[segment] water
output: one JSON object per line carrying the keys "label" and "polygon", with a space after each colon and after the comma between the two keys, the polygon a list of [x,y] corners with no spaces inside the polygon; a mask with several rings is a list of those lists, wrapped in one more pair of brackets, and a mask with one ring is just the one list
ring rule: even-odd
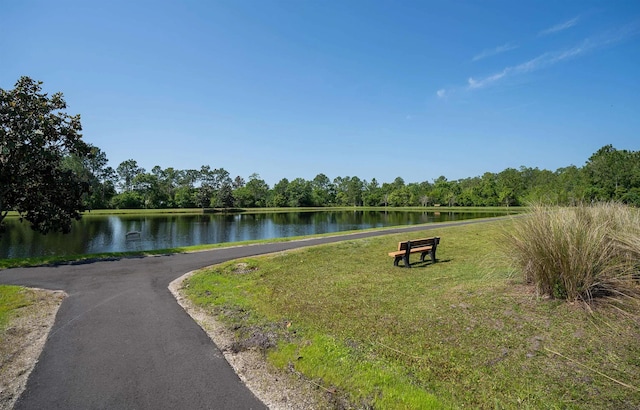
{"label": "water", "polygon": [[[258,214],[181,214],[139,215],[85,215],[82,220],[74,223],[71,233],[66,235],[55,233],[44,235],[33,232],[26,223],[20,223],[14,218],[5,219],[7,229],[0,237],[0,258],[13,258],[58,255],[66,255],[163,249],[196,245],[308,235],[391,226],[420,224],[497,216],[504,214],[497,212],[445,212],[367,211],[320,211],[315,212],[266,213]],[[125,235],[129,232],[139,232],[139,235]]]}

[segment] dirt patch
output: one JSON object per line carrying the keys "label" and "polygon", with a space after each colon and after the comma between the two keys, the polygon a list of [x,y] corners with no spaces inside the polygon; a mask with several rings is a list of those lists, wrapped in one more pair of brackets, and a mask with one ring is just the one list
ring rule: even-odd
{"label": "dirt patch", "polygon": [[34,293],[35,301],[32,305],[18,309],[15,316],[4,331],[0,332],[0,410],[10,410],[25,388],[28,377],[35,365],[47,339],[50,330],[53,325],[59,306],[67,295],[62,291],[52,291],[40,289],[29,289]]}
{"label": "dirt patch", "polygon": [[184,295],[182,282],[197,272],[193,271],[186,274],[172,282],[168,287],[178,302],[185,310],[205,331],[222,352],[225,358],[248,388],[264,403],[271,409],[332,409],[337,407],[334,402],[335,398],[313,383],[304,379],[300,374],[293,372],[288,373],[275,368],[267,363],[264,356],[264,346],[272,344],[271,340],[261,333],[257,333],[247,341],[238,341],[233,332],[202,309],[192,304]]}
{"label": "dirt patch", "polygon": [[247,263],[241,262],[242,263],[237,263],[233,269],[233,272],[237,274],[245,274],[253,272],[253,271],[257,270],[257,268],[251,267]]}

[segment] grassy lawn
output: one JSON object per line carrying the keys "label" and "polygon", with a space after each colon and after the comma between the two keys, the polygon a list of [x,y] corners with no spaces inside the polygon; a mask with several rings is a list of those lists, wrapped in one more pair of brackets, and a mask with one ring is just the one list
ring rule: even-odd
{"label": "grassy lawn", "polygon": [[[510,221],[435,229],[424,234],[413,233],[350,241],[232,262],[202,271],[187,282],[189,298],[229,324],[238,334],[237,350],[256,347],[265,349],[269,361],[278,367],[302,374],[334,396],[358,407],[389,408],[638,408],[640,404],[640,312],[624,312],[605,306],[587,309],[581,304],[539,298],[498,252],[504,231],[510,229]],[[415,263],[412,269],[395,268],[387,252],[395,250],[398,241],[426,236],[441,236],[437,264]]]}
{"label": "grassy lawn", "polygon": [[36,299],[35,292],[29,289],[17,286],[0,285],[0,336],[14,313],[18,309],[28,306],[34,303]]}

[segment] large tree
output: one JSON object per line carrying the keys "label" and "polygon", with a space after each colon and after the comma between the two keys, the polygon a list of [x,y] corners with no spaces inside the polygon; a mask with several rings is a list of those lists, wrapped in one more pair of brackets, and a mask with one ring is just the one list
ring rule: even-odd
{"label": "large tree", "polygon": [[138,166],[137,161],[130,159],[122,162],[116,169],[117,173],[120,178],[120,186],[123,191],[128,191],[132,190],[133,186],[133,180],[137,175],[145,173],[147,171],[143,168]]}
{"label": "large tree", "polygon": [[269,190],[268,184],[260,178],[259,174],[254,173],[249,176],[249,181],[243,186],[235,189],[233,194],[236,201],[236,206],[241,207],[267,207],[267,197]]}
{"label": "large tree", "polygon": [[117,175],[114,169],[108,166],[108,161],[106,155],[103,151],[96,147],[90,146],[91,152],[91,156],[84,156],[70,155],[64,158],[64,166],[73,172],[84,181],[89,183],[91,187],[91,194],[85,198],[85,204],[88,209],[102,209],[107,208],[112,197],[116,195],[115,186]]}
{"label": "large tree", "polygon": [[65,157],[74,156],[82,158],[91,156],[91,147],[82,140],[80,115],[71,116],[62,111],[67,108],[61,92],[50,96],[42,92],[42,82],[35,81],[28,77],[20,77],[13,90],[0,89],[0,225],[10,209],[17,211],[21,219],[29,222],[34,230],[44,233],[51,231],[69,232],[73,220],[79,219],[84,208],[83,197],[90,192],[90,184],[65,164]]}

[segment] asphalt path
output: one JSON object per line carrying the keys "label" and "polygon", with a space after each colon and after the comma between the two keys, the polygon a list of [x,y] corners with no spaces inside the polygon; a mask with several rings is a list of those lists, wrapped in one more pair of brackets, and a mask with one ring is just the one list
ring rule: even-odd
{"label": "asphalt path", "polygon": [[266,407],[242,382],[207,335],[178,304],[168,289],[169,283],[187,272],[234,259],[309,246],[396,233],[421,231],[448,226],[480,222],[473,220],[455,223],[415,226],[286,242],[242,246],[198,252],[60,265],[49,267],[19,268],[0,271],[0,283],[65,291],[69,295],[63,302],[36,366],[28,379],[26,389],[16,403],[15,409],[259,409]]}

